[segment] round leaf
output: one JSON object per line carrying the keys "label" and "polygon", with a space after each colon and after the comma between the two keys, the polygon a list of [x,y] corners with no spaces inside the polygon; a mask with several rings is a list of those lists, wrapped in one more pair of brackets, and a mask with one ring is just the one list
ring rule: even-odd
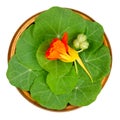
{"label": "round leaf", "polygon": [[56,76],[53,74],[52,73],[48,74],[47,79],[46,80],[48,85],[55,95],[56,94],[63,94],[70,93],[74,88],[77,83],[78,79],[78,75],[77,75],[74,67],[73,66],[69,73],[65,74],[67,75],[62,75]]}
{"label": "round leaf", "polygon": [[96,81],[98,82],[90,83],[87,79],[83,78],[85,79],[80,80],[82,79],[79,80],[77,85],[73,91],[71,93],[71,99],[69,101],[70,104],[76,106],[83,106],[88,105],[94,101],[97,97],[101,89],[101,85],[100,82]]}
{"label": "round leaf", "polygon": [[23,90],[29,91],[30,88],[34,80],[38,75],[38,72],[34,71],[31,69],[25,66],[24,64],[20,63],[16,57],[17,56],[13,56],[9,63],[9,66],[7,72],[7,76],[11,84]]}
{"label": "round leaf", "polygon": [[53,7],[48,10],[44,12],[39,15],[35,22],[35,25],[33,34],[35,38],[35,39],[42,40],[50,39],[58,37],[59,38],[61,38],[63,34],[63,33],[67,31],[69,35],[69,41],[73,39],[78,33],[83,33],[85,30],[85,25],[86,25],[85,21],[80,15],[76,14],[71,10],[66,8],[54,7]]}
{"label": "round leaf", "polygon": [[69,95],[65,94],[61,95],[56,95],[53,93],[51,91],[47,85],[45,80],[46,76],[46,73],[42,72],[42,74],[36,79],[35,79],[34,83],[31,88],[30,92],[33,99],[34,99],[42,106],[46,108],[51,109],[60,110],[65,108],[67,104],[69,99]]}
{"label": "round leaf", "polygon": [[39,45],[38,41],[37,41],[33,38],[32,33],[34,25],[33,23],[32,25],[27,28],[22,34],[19,39],[16,46],[16,55],[20,62],[31,68],[31,69],[38,70],[40,69],[40,67],[36,59],[36,51]]}

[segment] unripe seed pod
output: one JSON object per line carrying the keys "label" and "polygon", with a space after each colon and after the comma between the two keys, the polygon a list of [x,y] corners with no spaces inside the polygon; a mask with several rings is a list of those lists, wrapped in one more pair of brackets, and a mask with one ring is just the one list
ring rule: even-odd
{"label": "unripe seed pod", "polygon": [[79,43],[79,48],[83,50],[87,49],[89,47],[89,43],[86,41],[82,42],[80,45]]}
{"label": "unripe seed pod", "polygon": [[88,43],[86,35],[82,34],[78,34],[77,39],[76,38],[73,42],[73,46],[74,46],[76,50],[81,50],[79,49],[83,50],[87,49],[89,47],[89,43]]}
{"label": "unripe seed pod", "polygon": [[82,34],[79,34],[77,37],[77,38],[80,43],[86,41],[87,39],[86,35]]}
{"label": "unripe seed pod", "polygon": [[73,45],[77,51],[78,50],[80,49],[80,44],[78,40],[79,39],[75,39],[73,42]]}

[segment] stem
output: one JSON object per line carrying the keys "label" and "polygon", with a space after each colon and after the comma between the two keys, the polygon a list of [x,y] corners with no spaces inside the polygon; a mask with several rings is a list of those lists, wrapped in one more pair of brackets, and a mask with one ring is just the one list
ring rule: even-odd
{"label": "stem", "polygon": [[76,61],[74,61],[75,69],[75,70],[78,75],[78,70]]}
{"label": "stem", "polygon": [[76,52],[78,52],[79,53],[83,51],[83,49],[82,49]]}

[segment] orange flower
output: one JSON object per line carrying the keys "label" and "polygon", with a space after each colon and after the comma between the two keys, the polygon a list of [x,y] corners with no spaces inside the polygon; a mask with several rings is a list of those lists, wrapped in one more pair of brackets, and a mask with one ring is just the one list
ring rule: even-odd
{"label": "orange flower", "polygon": [[76,51],[73,49],[69,47],[67,41],[68,43],[68,37],[67,33],[64,33],[62,40],[61,40],[57,38],[53,39],[53,40],[50,45],[50,46],[46,52],[46,57],[50,60],[57,60],[58,59],[64,62],[71,62],[75,61],[75,60],[78,56],[77,51]]}
{"label": "orange flower", "polygon": [[[50,46],[46,52],[46,58],[50,60],[56,60],[58,59],[64,62],[75,62],[76,64],[76,60],[78,62],[88,75],[92,81],[93,81],[91,76],[87,69],[86,68],[78,54],[79,53],[68,45],[68,34],[66,33],[65,32],[62,38],[62,40],[61,40],[57,38],[53,39],[53,40],[50,45]],[[75,65],[76,70],[77,72],[77,68]]]}

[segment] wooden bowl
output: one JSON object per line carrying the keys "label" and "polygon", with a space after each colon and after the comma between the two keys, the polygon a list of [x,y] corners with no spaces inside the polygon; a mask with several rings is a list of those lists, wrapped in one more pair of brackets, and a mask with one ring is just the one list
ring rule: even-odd
{"label": "wooden bowl", "polygon": [[[38,15],[42,13],[43,12],[40,12],[36,14],[31,17],[24,22],[18,29],[14,35],[11,42],[8,53],[8,62],[15,53],[16,45],[16,44],[19,38],[22,33],[23,32],[27,29],[26,28],[32,24],[38,16]],[[43,108],[48,110],[50,110],[39,105],[34,99],[32,99],[29,92],[18,89],[18,90],[28,101],[37,106],[41,108]],[[92,21],[94,21],[92,18],[85,14],[79,11],[72,9],[74,12],[80,15],[85,19]],[[110,49],[111,59],[112,57],[112,53],[110,44],[108,39],[105,33],[104,34],[104,43],[107,47],[108,45],[109,51]],[[67,111],[72,110],[78,108],[80,108],[75,106],[69,105],[63,110],[58,110],[61,111]],[[103,87],[108,79],[109,75],[107,76],[103,79],[101,84],[102,86]],[[56,111],[57,110],[53,110],[49,109],[52,111]],[[111,65],[112,67],[112,62]]]}

